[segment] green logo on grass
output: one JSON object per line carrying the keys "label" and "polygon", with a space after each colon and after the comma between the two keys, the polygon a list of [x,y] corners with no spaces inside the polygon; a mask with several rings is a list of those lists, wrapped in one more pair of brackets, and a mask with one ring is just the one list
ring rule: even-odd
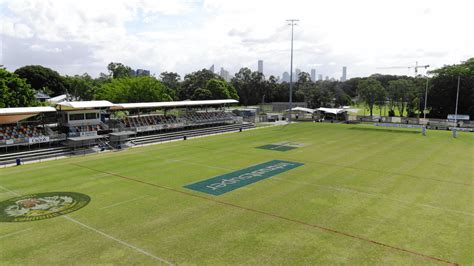
{"label": "green logo on grass", "polygon": [[73,192],[50,192],[46,193],[42,193],[26,195],[0,202],[0,222],[12,222],[35,221],[51,218],[73,212],[87,205],[90,201],[90,197],[84,194]]}
{"label": "green logo on grass", "polygon": [[215,177],[195,183],[184,186],[184,187],[209,194],[216,195],[220,195],[236,189],[259,181],[273,176],[292,169],[304,165],[301,163],[277,160],[274,160],[226,174]]}
{"label": "green logo on grass", "polygon": [[294,149],[296,149],[296,147],[287,146],[283,145],[279,145],[270,144],[266,145],[265,145],[257,147],[255,148],[262,149],[278,151],[283,151],[281,152],[288,151]]}
{"label": "green logo on grass", "polygon": [[306,145],[303,143],[291,142],[283,141],[285,142],[274,143],[261,146],[257,147],[256,148],[283,152],[303,147]]}

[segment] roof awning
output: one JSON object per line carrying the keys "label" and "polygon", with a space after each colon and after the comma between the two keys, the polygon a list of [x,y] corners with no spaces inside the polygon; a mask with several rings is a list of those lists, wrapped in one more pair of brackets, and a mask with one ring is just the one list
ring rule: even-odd
{"label": "roof awning", "polygon": [[103,135],[95,135],[91,136],[87,136],[73,137],[69,137],[68,140],[71,141],[75,141],[73,142],[80,141],[92,140],[104,138],[107,136]]}
{"label": "roof awning", "polygon": [[109,136],[125,136],[134,135],[138,133],[134,131],[120,131],[122,132],[117,132],[109,133]]}
{"label": "roof awning", "polygon": [[346,109],[336,108],[326,108],[322,107],[315,110],[317,111],[321,111],[327,113],[336,114],[338,114],[343,113],[348,111]]}
{"label": "roof awning", "polygon": [[51,112],[55,112],[56,110],[55,108],[51,107],[20,107],[18,108],[0,108],[0,124],[8,124],[15,123],[19,121],[39,114],[40,113]]}
{"label": "roof awning", "polygon": [[116,104],[111,108],[112,110],[133,109],[159,108],[176,107],[198,106],[209,105],[213,105],[234,104],[239,102],[233,99],[224,99],[222,100],[204,100],[194,101],[188,100],[184,101],[162,102],[156,102],[134,103],[122,103]]}
{"label": "roof awning", "polygon": [[63,102],[67,100],[67,96],[66,94],[62,94],[64,95],[60,95],[49,99],[46,101],[53,104],[59,104],[57,103]]}
{"label": "roof awning", "polygon": [[297,111],[310,113],[314,113],[316,111],[313,109],[302,107],[296,107],[291,109],[293,111]]}
{"label": "roof awning", "polygon": [[105,108],[109,108],[115,105],[111,103],[112,102],[101,100],[97,101],[81,101],[61,102],[56,104],[63,110],[86,109]]}

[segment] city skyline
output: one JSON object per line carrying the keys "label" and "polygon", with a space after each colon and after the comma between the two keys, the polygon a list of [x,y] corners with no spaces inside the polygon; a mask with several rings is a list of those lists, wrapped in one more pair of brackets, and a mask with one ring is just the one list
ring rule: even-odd
{"label": "city skyline", "polygon": [[[412,66],[417,61],[421,64],[429,64],[431,69],[461,62],[474,55],[474,36],[469,34],[470,12],[474,6],[471,1],[461,0],[455,5],[448,5],[441,1],[389,1],[384,4],[374,4],[369,1],[341,1],[311,3],[296,0],[294,4],[287,6],[278,1],[241,1],[237,2],[213,0],[195,1],[184,0],[168,1],[156,0],[78,1],[32,0],[0,1],[3,27],[0,28],[1,48],[0,62],[10,71],[25,65],[41,65],[49,67],[64,75],[71,75],[87,73],[94,77],[106,71],[109,62],[120,62],[135,69],[146,69],[157,76],[162,72],[177,72],[180,76],[208,67],[212,64],[224,67],[230,73],[235,73],[242,67],[253,68],[257,59],[265,62],[264,74],[277,76],[289,69],[290,31],[284,20],[291,16],[300,20],[295,28],[294,67],[308,71],[315,69],[325,75],[340,78],[341,66],[347,66],[350,70],[350,77],[368,76],[375,73],[407,75],[415,74],[409,69],[381,69],[392,66]],[[266,20],[260,19],[270,3],[273,11],[265,14]],[[325,10],[320,15],[314,16],[314,9]],[[405,38],[398,38],[401,32]]]}
{"label": "city skyline", "polygon": [[[279,75],[268,74],[268,76],[264,71],[264,61],[259,59],[257,62],[257,68],[248,68],[252,71],[262,73],[267,80],[270,76],[274,76],[280,82],[290,82],[290,76],[288,71],[284,71],[281,76],[281,80]],[[227,81],[230,81],[232,77],[234,77],[236,73],[232,73],[227,70],[222,66],[220,69],[219,73],[215,72],[215,64],[212,64],[208,70],[218,75],[223,78]],[[300,68],[296,68],[293,74],[294,82],[296,82],[300,73],[304,72],[309,74],[313,82],[317,81],[316,70],[315,68],[310,69],[310,71],[302,70]],[[347,67],[343,65],[342,70],[342,74],[341,78],[336,78],[333,76],[328,75],[328,80],[336,80],[343,81],[347,80]]]}

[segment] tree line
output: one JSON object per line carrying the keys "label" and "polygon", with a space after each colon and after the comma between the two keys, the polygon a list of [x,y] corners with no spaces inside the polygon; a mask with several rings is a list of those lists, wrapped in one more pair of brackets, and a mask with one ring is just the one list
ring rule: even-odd
{"label": "tree line", "polygon": [[[35,93],[41,91],[53,97],[66,93],[76,100],[108,100],[114,102],[140,102],[215,99],[238,99],[242,105],[254,105],[271,102],[287,102],[289,97],[289,84],[278,80],[275,76],[266,77],[261,73],[242,67],[228,83],[218,75],[206,69],[199,70],[188,74],[183,77],[174,72],[163,72],[158,77],[139,75],[128,66],[113,62],[107,66],[107,73],[100,73],[99,77],[93,78],[87,74],[71,76],[62,76],[52,69],[37,65],[30,65],[19,68],[13,72],[0,67],[0,108],[39,105],[35,98]],[[384,109],[389,116],[397,115],[413,117],[420,116],[424,109],[425,93],[427,77],[413,77],[375,74],[364,78],[354,78],[343,82],[330,80],[312,81],[308,73],[301,72],[294,83],[293,100],[297,102],[306,102],[309,108],[326,107],[336,107],[348,105],[365,105],[372,116],[376,106],[381,116]],[[430,72],[431,76],[428,80],[428,117],[443,118],[454,112],[458,76],[461,82],[461,88],[459,94],[459,113],[474,116],[474,57],[459,64],[445,66]]]}

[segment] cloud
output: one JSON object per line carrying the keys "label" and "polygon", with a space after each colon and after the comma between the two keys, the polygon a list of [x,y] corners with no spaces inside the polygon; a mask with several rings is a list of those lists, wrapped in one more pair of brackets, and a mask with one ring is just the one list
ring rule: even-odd
{"label": "cloud", "polygon": [[13,70],[25,65],[33,65],[40,64],[60,71],[61,73],[71,75],[87,72],[91,73],[91,70],[86,70],[82,67],[85,65],[96,73],[105,72],[105,66],[98,66],[93,56],[93,47],[77,42],[68,41],[52,42],[42,40],[34,38],[25,38],[20,42],[15,38],[6,36],[2,38],[3,49],[8,53],[3,53],[2,64],[5,64],[8,68]]}
{"label": "cloud", "polygon": [[[363,76],[378,71],[377,67],[397,65],[410,65],[418,61],[437,67],[467,59],[466,55],[474,55],[474,36],[470,33],[470,13],[474,5],[468,0],[460,0],[454,6],[441,0],[422,0],[413,2],[408,0],[376,1],[367,0],[355,1],[336,0],[323,2],[296,0],[290,2],[276,0],[272,1],[166,0],[110,0],[104,1],[82,0],[16,0],[0,2],[3,14],[0,36],[2,40],[2,63],[11,69],[27,64],[41,64],[53,67],[61,73],[87,72],[94,76],[105,69],[109,61],[122,62],[135,68],[149,68],[153,74],[163,71],[176,71],[182,75],[214,64],[236,73],[243,65],[256,69],[258,59],[264,60],[264,74],[280,75],[289,68],[290,29],[285,19],[298,17],[300,21],[294,29],[295,66],[306,72],[315,67],[318,73],[339,78],[342,66],[348,66],[348,76]],[[398,73],[388,69],[386,73]]]}

